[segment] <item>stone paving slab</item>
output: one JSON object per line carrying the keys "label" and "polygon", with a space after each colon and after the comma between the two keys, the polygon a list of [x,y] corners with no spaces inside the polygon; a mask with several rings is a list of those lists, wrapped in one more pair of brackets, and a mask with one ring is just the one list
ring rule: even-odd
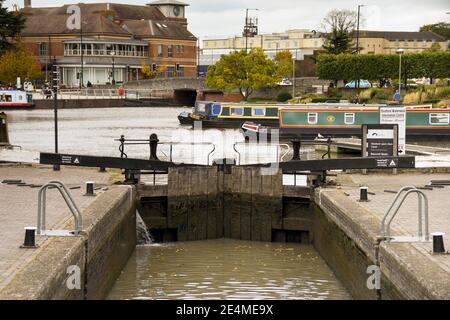
{"label": "stone paving slab", "polygon": [[[450,174],[433,174],[411,173],[404,173],[397,175],[383,173],[381,174],[371,174],[367,175],[357,174],[350,175],[355,185],[345,185],[341,188],[348,196],[356,202],[359,198],[359,186],[365,186],[369,187],[369,192],[375,193],[375,195],[369,195],[370,202],[358,202],[359,205],[367,209],[381,218],[382,218],[395,198],[396,194],[384,192],[386,190],[397,191],[406,186],[411,186],[422,187],[429,184],[431,180],[450,180]],[[436,188],[432,190],[421,190],[427,195],[429,202],[429,217],[430,233],[437,232],[445,232],[444,239],[446,250],[450,251],[450,186],[442,188]],[[392,227],[400,231],[402,234],[393,232],[392,235],[406,235],[410,236],[417,235],[418,225],[418,205],[417,196],[413,195],[406,200],[393,222]],[[427,256],[438,263],[441,267],[450,272],[450,255],[431,255],[432,243],[415,243],[414,246]]]}
{"label": "stone paving slab", "polygon": [[[24,264],[32,258],[36,250],[20,249],[19,246],[24,242],[24,227],[37,225],[37,202],[39,188],[22,187],[1,183],[4,180],[21,180],[30,184],[42,185],[53,180],[58,180],[64,183],[68,188],[75,187],[82,187],[78,189],[69,190],[80,209],[86,208],[96,197],[85,197],[85,181],[92,181],[99,186],[111,185],[111,175],[107,173],[101,173],[96,169],[72,168],[64,167],[58,172],[53,171],[50,166],[11,166],[2,164],[0,167],[0,290]],[[69,210],[57,190],[47,190],[47,228],[56,228],[72,218]],[[41,244],[45,241],[45,237],[37,237],[37,244]]]}

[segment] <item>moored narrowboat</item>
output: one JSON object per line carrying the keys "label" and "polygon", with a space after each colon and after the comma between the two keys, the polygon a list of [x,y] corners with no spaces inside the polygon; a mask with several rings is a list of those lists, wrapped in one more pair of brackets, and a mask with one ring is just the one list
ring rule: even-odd
{"label": "moored narrowboat", "polygon": [[[348,104],[331,103],[315,104],[257,104],[235,103],[205,102],[197,102],[193,112],[189,113],[184,112],[178,116],[180,123],[193,125],[194,121],[200,121],[203,128],[241,128],[244,123],[250,121],[257,123],[259,125],[275,128],[279,128],[279,110],[284,109],[308,107],[315,108],[322,107],[352,106]],[[360,105],[369,108],[373,108],[385,105]]]}
{"label": "moored narrowboat", "polygon": [[34,107],[32,99],[32,95],[24,91],[16,90],[0,90],[0,109],[29,109]]}
{"label": "moored narrowboat", "polygon": [[[322,108],[285,108],[279,110],[279,134],[281,138],[311,137],[319,135],[337,137],[361,136],[361,126],[364,124],[376,124],[380,123],[380,115],[379,108],[368,108],[348,107]],[[442,108],[434,108],[430,105],[425,106],[406,106],[406,136],[412,138],[439,136],[446,136],[450,137],[450,109]],[[254,132],[265,131],[263,126],[250,123],[245,123],[242,128],[245,131]]]}

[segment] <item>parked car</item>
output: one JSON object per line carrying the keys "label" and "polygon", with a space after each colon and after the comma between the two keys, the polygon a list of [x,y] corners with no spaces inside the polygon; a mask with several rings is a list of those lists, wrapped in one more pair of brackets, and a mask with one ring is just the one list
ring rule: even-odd
{"label": "parked car", "polygon": [[[372,87],[371,83],[367,80],[360,80],[359,83],[359,88],[370,88]],[[355,80],[350,82],[345,85],[345,88],[350,89],[355,89],[357,86],[357,81]]]}
{"label": "parked car", "polygon": [[278,83],[279,86],[291,86],[293,84],[292,81],[291,81],[287,78],[283,78],[281,82]]}

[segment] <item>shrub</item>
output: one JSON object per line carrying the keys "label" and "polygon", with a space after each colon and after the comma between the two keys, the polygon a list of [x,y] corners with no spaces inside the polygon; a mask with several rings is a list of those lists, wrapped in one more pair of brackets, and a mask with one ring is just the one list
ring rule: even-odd
{"label": "shrub", "polygon": [[450,98],[450,87],[440,87],[442,88],[437,88],[435,94],[435,98],[438,99],[446,99]]}
{"label": "shrub", "polygon": [[276,100],[279,102],[287,102],[289,100],[293,98],[291,94],[289,92],[283,91],[281,92],[277,95]]}
{"label": "shrub", "polygon": [[406,94],[403,100],[403,103],[408,104],[413,104],[420,103],[421,99],[421,92],[417,91],[418,92],[413,92]]}
{"label": "shrub", "polygon": [[341,100],[338,98],[315,98],[311,99],[312,101],[312,103],[323,103],[327,102],[332,103],[337,103]]}

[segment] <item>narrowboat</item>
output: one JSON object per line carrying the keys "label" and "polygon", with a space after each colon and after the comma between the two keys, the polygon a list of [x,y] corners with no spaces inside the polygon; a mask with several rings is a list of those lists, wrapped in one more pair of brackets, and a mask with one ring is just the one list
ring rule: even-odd
{"label": "narrowboat", "polygon": [[[274,128],[279,128],[279,109],[286,109],[308,107],[323,107],[346,106],[350,104],[335,104],[331,103],[315,104],[255,104],[233,103],[209,102],[197,102],[192,113],[188,113],[184,112],[178,116],[180,124],[193,125],[194,121],[201,122],[203,128],[233,128],[240,129],[244,123],[251,121],[263,126]],[[367,107],[378,107],[384,105],[360,105]]]}
{"label": "narrowboat", "polygon": [[[364,124],[378,124],[380,120],[380,115],[379,108],[338,107],[330,108],[319,107],[315,108],[285,108],[279,110],[279,134],[281,138],[312,137],[321,136],[342,137],[361,136],[361,126]],[[414,138],[438,136],[446,136],[450,137],[450,109],[444,108],[434,108],[430,105],[423,106],[406,106],[406,136],[410,138]],[[243,132],[266,132],[267,128],[255,123],[246,123],[242,126]]]}
{"label": "narrowboat", "polygon": [[32,94],[28,94],[27,92],[18,90],[0,90],[0,109],[18,109],[16,108],[25,109],[29,109],[34,107],[32,99]]}

